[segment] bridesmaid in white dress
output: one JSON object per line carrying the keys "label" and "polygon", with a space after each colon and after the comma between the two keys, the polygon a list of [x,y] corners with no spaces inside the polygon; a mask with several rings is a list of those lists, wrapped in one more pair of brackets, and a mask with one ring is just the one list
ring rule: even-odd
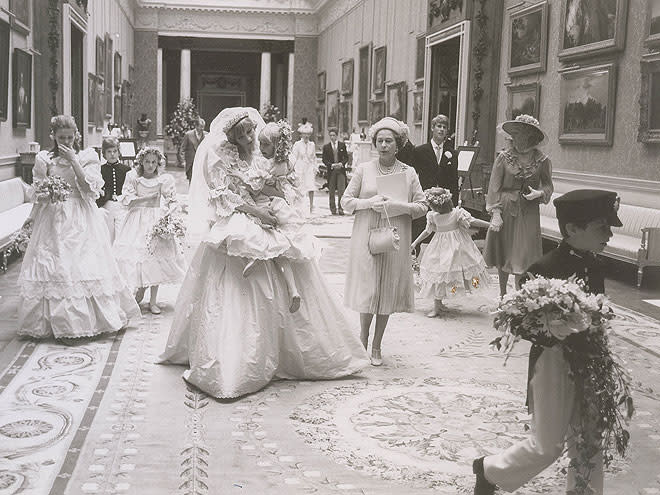
{"label": "bridesmaid in white dress", "polygon": [[[293,244],[275,228],[267,229],[254,220],[275,226],[276,220],[272,214],[254,203],[243,180],[258,152],[256,136],[265,123],[255,109],[230,108],[222,111],[211,125],[211,131],[201,144],[196,154],[190,192],[190,231],[203,239],[196,251],[179,293],[172,328],[161,361],[189,366],[183,376],[186,381],[217,398],[232,398],[257,391],[267,385],[273,378],[296,379],[333,379],[353,374],[368,365],[367,356],[336,298],[327,285],[314,257]],[[281,272],[273,260],[277,256],[286,256],[289,260],[302,303],[296,312],[290,312],[287,287]],[[242,274],[251,257],[259,252],[262,260],[247,277]]]}
{"label": "bridesmaid in white dress", "polygon": [[65,114],[52,117],[50,126],[55,145],[53,149],[38,152],[32,172],[36,184],[50,176],[59,176],[73,189],[66,201],[52,203],[48,197],[36,199],[26,223],[33,223],[32,235],[19,273],[18,334],[39,338],[53,337],[58,338],[87,337],[109,332],[116,332],[127,325],[129,318],[139,316],[139,309],[130,291],[119,272],[111,247],[109,233],[102,213],[95,203],[105,183],[101,176],[98,154],[91,148],[76,153],[79,136],[74,118]]}
{"label": "bridesmaid in white dress", "polygon": [[165,239],[158,237],[151,238],[151,251],[148,236],[153,227],[163,216],[172,212],[177,208],[175,181],[172,175],[162,172],[165,160],[159,149],[147,147],[141,150],[135,158],[136,167],[127,174],[123,188],[122,203],[126,208],[127,212],[114,243],[115,256],[122,274],[131,288],[137,291],[135,296],[138,303],[142,301],[146,288],[150,288],[149,311],[154,314],[160,314],[161,310],[157,303],[157,292],[160,284],[177,283],[182,280],[185,272],[183,254],[174,238]]}
{"label": "bridesmaid in white dress", "polygon": [[302,195],[309,195],[310,215],[313,211],[314,194],[316,186],[316,176],[318,167],[316,161],[315,143],[310,140],[313,130],[312,125],[308,122],[300,125],[298,129],[301,139],[295,143],[292,150],[290,159],[294,166],[299,182],[299,190]]}

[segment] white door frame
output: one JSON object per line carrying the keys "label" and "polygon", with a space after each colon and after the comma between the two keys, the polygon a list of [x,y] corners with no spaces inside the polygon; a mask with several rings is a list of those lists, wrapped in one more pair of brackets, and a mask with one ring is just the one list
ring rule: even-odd
{"label": "white door frame", "polygon": [[466,138],[468,118],[467,111],[467,103],[470,62],[470,21],[466,20],[450,27],[432,34],[426,37],[424,81],[424,103],[422,133],[423,141],[426,142],[429,131],[429,114],[430,108],[432,47],[436,45],[456,37],[460,38],[457,98],[456,123],[455,134],[456,132],[455,146],[462,145]]}
{"label": "white door frame", "polygon": [[[83,36],[82,48],[83,52],[82,57],[82,93],[83,97],[82,118],[82,129],[78,130],[82,134],[86,131],[88,123],[87,119],[88,113],[88,96],[87,57],[87,20],[83,17],[68,3],[62,4],[62,62],[70,62],[71,44],[71,25],[72,23],[82,32]],[[62,67],[62,113],[70,116],[72,109],[72,97],[71,99],[72,84],[70,67]]]}

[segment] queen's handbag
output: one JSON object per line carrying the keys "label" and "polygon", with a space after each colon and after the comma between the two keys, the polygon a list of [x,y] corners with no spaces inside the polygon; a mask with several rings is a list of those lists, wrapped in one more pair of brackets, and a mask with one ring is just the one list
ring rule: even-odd
{"label": "queen's handbag", "polygon": [[381,227],[371,228],[369,231],[369,235],[368,246],[370,254],[375,255],[393,251],[398,251],[400,246],[400,237],[397,228],[392,226],[388,215],[386,209],[384,209],[388,225],[387,227]]}

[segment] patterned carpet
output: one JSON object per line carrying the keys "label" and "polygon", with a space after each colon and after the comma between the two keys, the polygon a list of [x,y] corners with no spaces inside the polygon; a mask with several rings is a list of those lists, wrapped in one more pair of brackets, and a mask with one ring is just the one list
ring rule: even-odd
{"label": "patterned carpet", "polygon": [[[5,348],[0,375],[0,494],[83,494],[87,493],[170,494],[391,494],[395,495],[470,493],[473,479],[470,463],[473,457],[502,449],[524,436],[529,420],[524,405],[527,347],[522,344],[504,368],[502,357],[487,348],[494,332],[490,328],[493,293],[447,301],[453,309],[442,318],[430,319],[423,316],[432,303],[422,300],[416,313],[392,317],[383,345],[384,367],[366,369],[361,375],[332,382],[277,382],[259,392],[235,401],[218,401],[186,386],[180,377],[183,368],[153,364],[164,345],[169,329],[177,287],[162,288],[163,315],[146,314],[138,323],[115,337],[82,341],[75,346],[19,341]],[[607,474],[606,494],[659,493],[660,425],[657,413],[660,409],[660,323],[619,308],[614,344],[634,374],[638,412],[632,426],[633,445],[629,459],[616,462]],[[517,493],[562,494],[564,459]],[[344,276],[329,275],[330,283],[339,290]],[[642,350],[631,341],[642,343],[649,351]]]}

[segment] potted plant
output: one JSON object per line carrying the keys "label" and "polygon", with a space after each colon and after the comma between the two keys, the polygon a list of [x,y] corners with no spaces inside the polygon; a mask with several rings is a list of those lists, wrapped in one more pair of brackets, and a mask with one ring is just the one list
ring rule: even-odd
{"label": "potted plant", "polygon": [[200,117],[192,98],[185,98],[178,103],[176,109],[171,115],[169,120],[165,128],[166,135],[170,137],[172,143],[176,150],[177,166],[183,166],[183,160],[181,156],[181,146],[185,133],[189,130],[193,129]]}

